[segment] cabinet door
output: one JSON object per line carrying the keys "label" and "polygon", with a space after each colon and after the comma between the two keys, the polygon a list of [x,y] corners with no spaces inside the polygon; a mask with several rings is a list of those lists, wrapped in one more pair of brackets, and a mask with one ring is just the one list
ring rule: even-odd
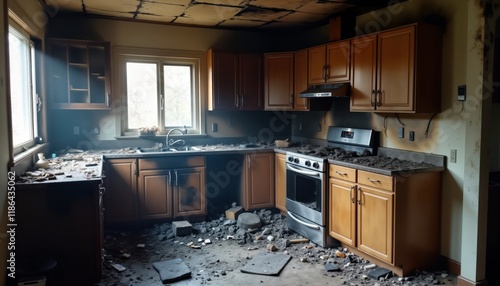
{"label": "cabinet door", "polygon": [[345,82],[350,80],[350,39],[345,41],[337,42],[330,44],[326,45],[326,81],[330,83],[339,82]]}
{"label": "cabinet door", "polygon": [[237,104],[241,110],[263,110],[264,108],[263,82],[264,78],[263,73],[263,57],[259,54],[240,54],[239,69],[239,88]]}
{"label": "cabinet door", "polygon": [[361,185],[358,185],[357,200],[357,235],[358,249],[366,253],[382,260],[390,264],[393,264],[393,226],[394,214],[393,210],[394,206],[394,193],[376,189]]}
{"label": "cabinet door", "polygon": [[315,84],[320,84],[325,83],[326,69],[325,71],[326,57],[326,45],[315,47],[308,49],[308,85]]}
{"label": "cabinet door", "polygon": [[379,33],[378,38],[378,66],[377,73],[378,77],[377,90],[377,110],[382,111],[412,111],[414,107],[414,93],[415,51],[415,25],[403,28]]}
{"label": "cabinet door", "polygon": [[174,204],[174,216],[177,217],[197,215],[206,215],[205,175],[205,167],[195,167],[197,168],[173,169],[173,176],[174,192],[173,196]]}
{"label": "cabinet door", "polygon": [[209,73],[209,93],[209,108],[212,110],[237,110],[237,96],[239,87],[238,84],[238,66],[239,56],[235,53],[222,53],[209,51],[207,54]]}
{"label": "cabinet door", "polygon": [[105,183],[106,191],[104,195],[104,219],[106,223],[136,221],[138,218],[138,208],[137,203],[138,199],[137,192],[137,164],[136,159],[113,159],[105,161]]}
{"label": "cabinet door", "polygon": [[272,54],[266,54],[264,62],[265,62],[265,110],[293,110],[293,101],[294,91],[293,76],[294,68],[293,61],[294,57],[293,53],[276,53]]}
{"label": "cabinet door", "polygon": [[307,50],[302,50],[294,53],[294,99],[293,109],[296,111],[309,111],[309,99],[300,97],[300,93],[308,88],[308,59]]}
{"label": "cabinet door", "polygon": [[355,183],[329,178],[329,204],[328,208],[329,216],[329,234],[334,238],[342,242],[354,247],[356,243],[356,187]]}
{"label": "cabinet door", "polygon": [[352,76],[351,81],[351,94],[350,111],[373,111],[375,108],[376,82],[377,41],[377,35],[368,35],[352,39],[352,53],[351,72]]}
{"label": "cabinet door", "polygon": [[168,218],[172,217],[172,190],[171,186],[172,176],[171,171],[167,170],[150,170],[146,171],[140,171],[139,176],[139,193],[140,215],[141,219],[153,219]]}
{"label": "cabinet door", "polygon": [[244,185],[242,197],[243,199],[243,207],[247,210],[262,208],[274,207],[275,203],[274,198],[275,198],[274,185],[274,153],[256,153],[254,154],[249,154],[245,156],[245,165],[246,163]]}
{"label": "cabinet door", "polygon": [[286,158],[285,154],[276,153],[275,156],[275,206],[283,212],[286,213]]}

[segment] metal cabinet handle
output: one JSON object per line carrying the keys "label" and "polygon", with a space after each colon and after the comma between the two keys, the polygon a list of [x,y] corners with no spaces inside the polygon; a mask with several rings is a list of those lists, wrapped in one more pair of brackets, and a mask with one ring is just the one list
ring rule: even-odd
{"label": "metal cabinet handle", "polygon": [[239,96],[237,93],[235,96],[235,106],[238,107],[239,107]]}
{"label": "metal cabinet handle", "polygon": [[329,65],[325,65],[325,77],[324,81],[327,82],[330,75],[329,69]]}
{"label": "metal cabinet handle", "polygon": [[100,196],[104,195],[106,190],[105,187],[100,187],[99,190],[99,194]]}
{"label": "metal cabinet handle", "polygon": [[175,184],[177,187],[179,183],[178,180],[178,172],[177,171],[173,172],[175,173]]}
{"label": "metal cabinet handle", "polygon": [[251,167],[251,159],[250,155],[247,155],[247,166],[249,170]]}
{"label": "metal cabinet handle", "polygon": [[370,179],[368,176],[367,180],[373,183],[380,183],[380,180],[376,179]]}
{"label": "metal cabinet handle", "polygon": [[241,96],[241,106],[239,107],[243,108],[244,104],[244,96],[243,95],[239,95]]}
{"label": "metal cabinet handle", "polygon": [[354,204],[355,202],[355,196],[353,194],[353,190],[355,189],[355,185],[353,185],[352,187],[351,185],[350,192],[350,198],[352,203]]}
{"label": "metal cabinet handle", "polygon": [[110,93],[106,93],[106,103],[107,107],[110,107]]}
{"label": "metal cabinet handle", "polygon": [[171,186],[172,185],[171,178],[172,178],[171,171],[168,171],[168,185]]}
{"label": "metal cabinet handle", "polygon": [[382,94],[381,90],[378,90],[377,93],[376,100],[376,104],[378,107],[382,105],[381,102],[381,92]]}
{"label": "metal cabinet handle", "polygon": [[292,93],[290,96],[290,104],[293,108],[294,104],[294,96]]}
{"label": "metal cabinet handle", "polygon": [[319,230],[320,228],[319,226],[312,224],[304,222],[296,217],[291,213],[288,210],[287,214],[288,216],[297,222],[303,225],[312,229],[314,229]]}
{"label": "metal cabinet handle", "polygon": [[137,160],[135,160],[133,164],[133,173],[134,175],[138,175],[137,168]]}
{"label": "metal cabinet handle", "polygon": [[[361,203],[361,195],[359,192],[359,199],[357,201],[358,205],[361,205],[362,201]],[[357,190],[360,191],[362,191],[361,187],[358,186]]]}
{"label": "metal cabinet handle", "polygon": [[374,96],[376,93],[375,89],[374,91],[373,89],[370,96],[370,102],[371,106],[375,107],[373,106],[375,106]]}
{"label": "metal cabinet handle", "polygon": [[347,173],[343,172],[336,171],[336,174],[343,176],[347,175]]}

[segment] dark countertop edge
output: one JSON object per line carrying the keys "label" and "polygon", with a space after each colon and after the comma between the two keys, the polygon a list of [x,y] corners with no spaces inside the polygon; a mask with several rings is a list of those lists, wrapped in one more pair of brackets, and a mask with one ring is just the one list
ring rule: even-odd
{"label": "dark countertop edge", "polygon": [[88,182],[91,183],[102,183],[104,176],[95,177],[87,178],[89,179],[83,178],[67,178],[63,176],[56,176],[59,177],[55,180],[36,181],[16,182],[16,186],[26,186],[41,185],[46,184],[67,183],[75,183],[73,182],[84,183]]}
{"label": "dark countertop edge", "polygon": [[[162,152],[140,153],[114,154],[103,154],[103,160],[107,159],[142,158],[160,157],[181,156],[185,156],[208,155],[221,154],[219,153],[228,154],[238,154],[259,153],[274,152],[278,149],[262,147],[257,148],[234,149],[226,150],[196,150],[173,152]],[[285,150],[281,150],[279,151],[285,153]]]}
{"label": "dark countertop edge", "polygon": [[417,173],[432,172],[442,172],[447,168],[439,166],[433,167],[419,168],[404,170],[393,170],[383,169],[365,166],[356,164],[328,159],[328,163],[356,169],[389,176],[404,175],[408,175]]}

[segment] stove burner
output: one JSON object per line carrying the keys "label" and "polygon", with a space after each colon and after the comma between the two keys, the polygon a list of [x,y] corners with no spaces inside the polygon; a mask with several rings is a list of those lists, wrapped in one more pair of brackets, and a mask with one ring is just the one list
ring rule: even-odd
{"label": "stove burner", "polygon": [[360,152],[353,151],[344,149],[339,147],[325,146],[304,145],[299,149],[295,151],[301,154],[324,158],[335,159],[337,160],[349,158],[369,156],[372,156],[371,150],[365,149]]}

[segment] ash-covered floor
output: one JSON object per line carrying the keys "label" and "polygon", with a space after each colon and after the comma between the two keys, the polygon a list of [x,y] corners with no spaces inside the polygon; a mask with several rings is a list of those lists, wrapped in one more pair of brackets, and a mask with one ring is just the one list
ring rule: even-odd
{"label": "ash-covered floor", "polygon": [[[171,222],[152,225],[143,228],[125,229],[105,229],[104,245],[106,254],[103,278],[100,285],[112,286],[133,285],[149,286],[158,285],[194,286],[203,285],[231,286],[238,285],[274,285],[278,286],[305,285],[406,285],[411,286],[444,285],[456,285],[456,277],[443,271],[430,272],[420,271],[409,277],[392,277],[391,273],[378,279],[372,278],[370,274],[375,269],[372,263],[341,248],[324,248],[311,243],[289,243],[303,237],[287,229],[285,215],[267,210],[256,211],[262,222],[262,227],[250,232],[239,228],[235,221],[226,219],[224,215],[208,221],[192,223],[193,233],[187,236],[174,236]],[[273,276],[242,273],[240,269],[261,252],[269,252],[292,256],[277,277]],[[151,265],[156,262],[175,259],[180,257],[191,272],[191,278],[168,284],[162,284],[159,273]],[[123,266],[125,270],[119,271],[119,266]]]}

